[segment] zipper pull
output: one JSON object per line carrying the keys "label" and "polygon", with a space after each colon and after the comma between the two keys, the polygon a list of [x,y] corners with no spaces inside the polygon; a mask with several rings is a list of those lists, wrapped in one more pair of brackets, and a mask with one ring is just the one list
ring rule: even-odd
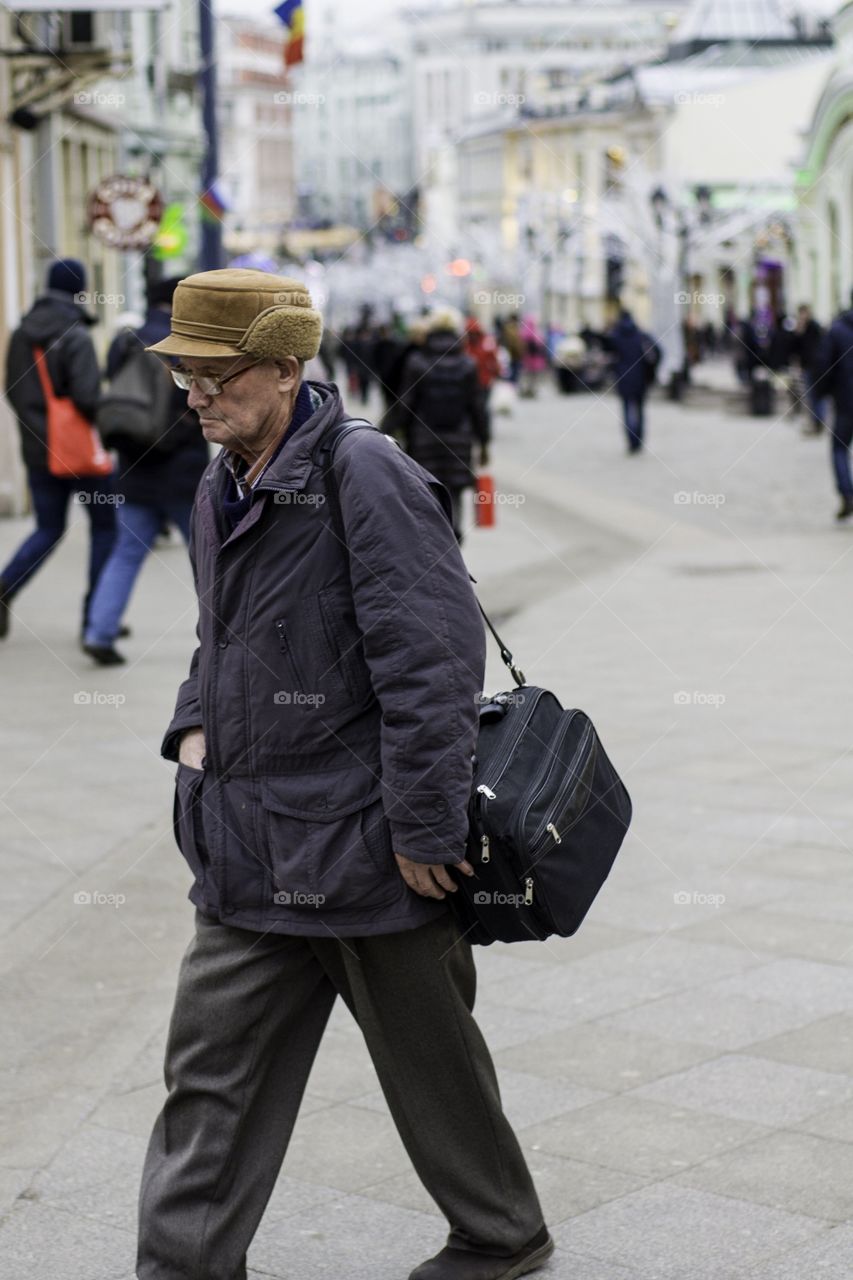
{"label": "zipper pull", "polygon": [[490,837],[486,834],[481,835],[481,860],[484,864],[490,861]]}
{"label": "zipper pull", "polygon": [[496,799],[496,793],[491,788],[481,783],[476,789],[478,793],[484,795],[488,800],[492,800]]}
{"label": "zipper pull", "polygon": [[526,886],[524,898],[524,905],[531,905],[533,901],[533,893],[534,889],[533,880],[530,876],[525,879],[525,886]]}
{"label": "zipper pull", "polygon": [[551,834],[556,844],[562,843],[562,838],[557,828],[553,822],[549,822],[546,828],[547,832]]}
{"label": "zipper pull", "polygon": [[287,643],[286,624],[283,619],[276,622],[276,629],[278,634],[280,649],[283,653],[287,651]]}

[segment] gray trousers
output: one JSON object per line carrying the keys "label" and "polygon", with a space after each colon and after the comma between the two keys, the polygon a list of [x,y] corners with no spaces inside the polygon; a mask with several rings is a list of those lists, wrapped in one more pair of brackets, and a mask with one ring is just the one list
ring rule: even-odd
{"label": "gray trousers", "polygon": [[544,1217],[523,1154],[503,1110],[490,1053],[472,1015],[477,980],[471,951],[449,912],[426,925],[404,932],[344,939],[256,933],[228,927],[196,914],[196,935],[183,958],[166,1053],[167,1100],[153,1130],[141,1180],[138,1280],[246,1280],[246,1254],[279,1174],[310,1071],[337,994],[341,995],[360,1026],[398,1131],[420,1179],[450,1223],[448,1244],[498,1255],[512,1254],[540,1230]]}

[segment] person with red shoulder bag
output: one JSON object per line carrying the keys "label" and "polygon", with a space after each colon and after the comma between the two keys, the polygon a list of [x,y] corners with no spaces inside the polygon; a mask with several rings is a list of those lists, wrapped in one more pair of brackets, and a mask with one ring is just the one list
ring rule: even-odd
{"label": "person with red shoulder bag", "polygon": [[12,602],[60,542],[66,530],[69,502],[76,494],[89,519],[90,541],[87,588],[82,607],[81,634],[85,627],[89,602],[101,571],[112,550],[116,532],[116,509],[111,460],[95,431],[94,420],[100,394],[100,371],[89,328],[96,322],[85,309],[87,280],[85,266],[74,258],[54,260],[47,273],[47,287],[12,334],[7,352],[5,395],[16,415],[36,526],[0,572],[0,639],[8,634]]}

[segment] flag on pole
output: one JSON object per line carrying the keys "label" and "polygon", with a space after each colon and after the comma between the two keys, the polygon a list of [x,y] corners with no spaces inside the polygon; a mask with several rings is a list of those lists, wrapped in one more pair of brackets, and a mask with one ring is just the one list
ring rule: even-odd
{"label": "flag on pole", "polygon": [[289,67],[303,62],[304,13],[303,0],[283,0],[274,11],[282,23],[288,28],[289,38],[285,48],[285,66]]}

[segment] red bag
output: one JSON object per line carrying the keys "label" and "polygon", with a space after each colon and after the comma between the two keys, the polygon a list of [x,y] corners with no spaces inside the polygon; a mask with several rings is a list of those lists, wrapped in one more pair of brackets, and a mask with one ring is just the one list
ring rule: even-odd
{"label": "red bag", "polygon": [[46,434],[47,466],[50,473],[56,476],[77,478],[110,475],[113,469],[113,464],[103,445],[96,429],[76,407],[70,397],[56,397],[49,375],[43,349],[36,346],[33,352],[45,400],[47,430]]}
{"label": "red bag", "polygon": [[476,476],[475,505],[475,522],[477,527],[493,527],[495,523],[495,487],[493,477],[485,472]]}

